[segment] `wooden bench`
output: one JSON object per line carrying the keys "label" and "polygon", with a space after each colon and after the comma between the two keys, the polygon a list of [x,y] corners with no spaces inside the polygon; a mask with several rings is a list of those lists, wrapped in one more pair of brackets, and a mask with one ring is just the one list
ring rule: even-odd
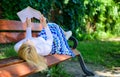
{"label": "wooden bench", "polygon": [[[34,68],[28,65],[26,61],[23,60],[18,57],[12,57],[8,58],[0,60],[0,77],[22,77],[35,73],[36,68]],[[25,31],[26,27],[24,26],[23,25],[20,21],[10,20],[0,20],[0,43],[7,43],[16,42],[24,38],[25,36]],[[74,42],[74,46],[73,44],[72,49],[79,61],[82,69],[85,75],[83,76],[94,76],[94,72],[93,74],[92,72],[88,70],[80,53],[77,49],[75,49],[77,45],[77,40],[73,37],[72,37],[68,40],[72,40]],[[54,54],[52,55],[45,56],[46,60],[47,58],[47,63],[48,67],[50,67],[54,65],[59,64],[59,63],[69,59],[71,58],[71,56],[65,55]],[[33,27],[32,29],[33,33],[33,36],[37,36],[37,34],[40,30],[39,31],[39,27],[38,23],[32,23]]]}

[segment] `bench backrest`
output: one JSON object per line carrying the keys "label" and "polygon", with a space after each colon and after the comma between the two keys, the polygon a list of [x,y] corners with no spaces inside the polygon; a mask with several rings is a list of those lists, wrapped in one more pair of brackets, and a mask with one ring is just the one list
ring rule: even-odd
{"label": "bench backrest", "polygon": [[[17,42],[22,39],[25,38],[25,33],[26,27],[21,21],[9,20],[5,20],[1,19],[0,22],[0,43],[6,43]],[[32,28],[33,34],[32,32],[33,36],[33,37],[37,36],[38,32],[40,32],[41,28],[39,25],[39,23],[32,23]]]}

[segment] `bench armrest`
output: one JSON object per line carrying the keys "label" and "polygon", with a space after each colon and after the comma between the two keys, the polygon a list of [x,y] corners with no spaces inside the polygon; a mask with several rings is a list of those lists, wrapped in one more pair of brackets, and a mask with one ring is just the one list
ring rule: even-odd
{"label": "bench armrest", "polygon": [[73,43],[72,47],[71,45],[69,46],[73,49],[77,49],[76,48],[78,44],[78,40],[73,36],[72,35],[69,39],[69,41],[72,41]]}

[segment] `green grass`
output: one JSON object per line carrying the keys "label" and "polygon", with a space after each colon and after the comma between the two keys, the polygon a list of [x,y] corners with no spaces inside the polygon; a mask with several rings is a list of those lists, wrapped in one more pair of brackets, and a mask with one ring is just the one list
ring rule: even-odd
{"label": "green grass", "polygon": [[85,62],[94,64],[98,64],[106,66],[111,68],[112,67],[120,67],[120,42],[110,41],[83,41],[79,42],[77,49],[80,50],[81,54],[82,54],[85,61]]}
{"label": "green grass", "polygon": [[17,54],[14,49],[14,43],[9,43],[11,44],[0,44],[0,59],[6,58],[14,56],[17,56]]}

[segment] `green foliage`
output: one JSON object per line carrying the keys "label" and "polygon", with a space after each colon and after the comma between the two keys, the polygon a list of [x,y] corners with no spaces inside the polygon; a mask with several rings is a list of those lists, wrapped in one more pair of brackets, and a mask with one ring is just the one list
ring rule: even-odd
{"label": "green foliage", "polygon": [[120,8],[119,4],[116,3],[112,0],[105,0],[107,1],[103,0],[85,0],[86,12],[85,16],[86,20],[86,28],[87,34],[93,35],[92,36],[92,37],[100,39],[104,38],[108,38],[108,37],[112,35],[110,34],[115,34],[120,35],[119,30],[120,32],[120,26],[117,25],[120,25]]}
{"label": "green foliage", "polygon": [[85,8],[83,2],[84,4],[84,0],[66,0],[62,1],[57,1],[54,6],[53,11],[58,11],[56,12],[55,12],[55,16],[54,17],[55,21],[53,22],[55,22],[62,25],[64,29],[65,28],[67,30],[72,30],[74,36],[78,38],[79,40],[80,38],[79,34],[80,35],[83,35],[81,34],[85,33],[85,24],[84,20],[85,12]]}
{"label": "green foliage", "polygon": [[1,5],[0,5],[2,9],[2,16],[4,19],[19,20],[19,19],[16,14],[19,11],[27,7],[28,6],[30,6],[40,11],[47,17],[50,22],[54,22],[60,25],[66,30],[71,30],[73,31],[73,35],[79,39],[80,40],[86,39],[86,40],[90,39],[92,40],[96,38],[97,39],[107,38],[111,36],[112,35],[120,35],[120,4],[119,0],[82,0],[6,0],[1,0]]}
{"label": "green foliage", "polygon": [[39,10],[47,17],[49,14],[51,6],[51,2],[53,1],[45,0],[46,1],[40,0],[9,0],[5,1],[7,0],[2,0],[1,3],[1,5],[3,13],[2,15],[4,19],[9,19],[14,20],[12,19],[17,20],[18,20],[18,17],[16,13],[19,11],[20,11],[28,6],[30,6],[38,10]]}

